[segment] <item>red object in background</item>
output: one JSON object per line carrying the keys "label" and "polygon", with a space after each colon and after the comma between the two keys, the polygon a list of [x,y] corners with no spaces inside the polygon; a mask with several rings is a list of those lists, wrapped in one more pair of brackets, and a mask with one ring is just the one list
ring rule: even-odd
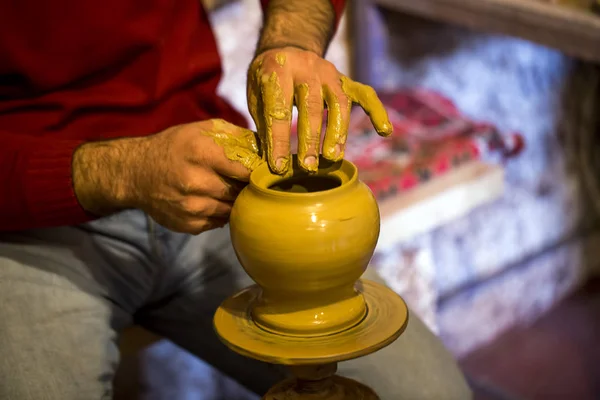
{"label": "red object in background", "polygon": [[376,134],[368,117],[358,108],[353,109],[348,135],[345,157],[358,166],[361,178],[372,190],[377,198],[381,199],[408,190],[445,173],[467,162],[475,160],[486,160],[492,153],[505,157],[517,156],[524,146],[523,136],[515,133],[503,135],[491,124],[472,121],[462,115],[452,101],[433,91],[415,89],[388,93],[380,93],[379,95],[387,110],[395,131],[390,138],[381,138]]}

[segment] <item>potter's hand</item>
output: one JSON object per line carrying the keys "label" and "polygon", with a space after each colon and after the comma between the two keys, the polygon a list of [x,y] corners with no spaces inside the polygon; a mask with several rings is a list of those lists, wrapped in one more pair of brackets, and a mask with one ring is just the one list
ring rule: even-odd
{"label": "potter's hand", "polygon": [[162,225],[174,231],[196,234],[224,225],[228,220],[233,201],[248,179],[251,172],[261,161],[254,133],[221,120],[209,120],[173,127],[152,136],[85,144],[75,152],[73,160],[73,179],[76,196],[83,207],[92,214],[104,215],[127,208],[141,209]]}
{"label": "potter's hand", "polygon": [[383,105],[372,88],[354,81],[343,75],[330,63],[313,52],[289,47],[285,48],[268,50],[257,56],[249,69],[247,95],[250,112],[257,126],[263,154],[272,170],[277,173],[286,173],[290,164],[290,128],[293,103],[298,107],[298,156],[300,166],[309,171],[317,171],[324,106],[329,110],[322,150],[324,158],[336,162],[343,158],[352,103],[358,103],[370,117],[377,132],[384,137],[392,134],[392,126]]}

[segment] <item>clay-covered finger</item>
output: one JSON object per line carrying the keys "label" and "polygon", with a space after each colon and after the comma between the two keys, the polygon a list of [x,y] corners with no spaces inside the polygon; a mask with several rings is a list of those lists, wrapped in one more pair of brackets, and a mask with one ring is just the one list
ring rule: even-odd
{"label": "clay-covered finger", "polygon": [[263,113],[260,111],[263,107],[260,95],[262,61],[256,59],[250,66],[247,78],[248,82],[247,87],[247,95],[248,109],[253,120],[256,126],[257,131],[260,132],[263,130],[264,120]]}
{"label": "clay-covered finger", "polygon": [[223,148],[226,158],[214,164],[215,173],[216,172],[223,176],[244,182],[248,182],[252,171],[256,169],[263,161],[257,152],[242,146],[231,146],[233,147]]}
{"label": "clay-covered finger", "polygon": [[323,116],[323,99],[320,84],[316,83],[311,86],[307,83],[296,85],[295,90],[296,105],[298,110],[298,157],[299,165],[304,169],[312,172],[317,171]]}
{"label": "clay-covered finger", "polygon": [[212,137],[215,142],[222,150],[222,157],[211,157],[210,163],[215,172],[223,176],[247,182],[251,173],[256,167],[262,163],[255,133],[250,130],[236,126],[223,120],[213,120],[213,128],[209,131],[203,131],[202,134]]}
{"label": "clay-covered finger", "polygon": [[360,83],[352,80],[344,75],[341,79],[342,83],[342,88],[344,92],[352,102],[360,105],[369,116],[374,127],[380,136],[390,136],[393,132],[393,127],[389,120],[387,112],[383,104],[372,87]]}
{"label": "clay-covered finger", "polygon": [[280,79],[280,77],[275,71],[269,75],[263,77],[261,87],[261,94],[263,106],[262,110],[265,123],[264,129],[265,131],[266,157],[270,167],[275,173],[282,174],[288,170],[290,163],[290,135],[293,100],[293,84],[292,80],[285,77]]}
{"label": "clay-covered finger", "polygon": [[261,106],[258,95],[256,90],[254,90],[253,86],[249,85],[247,91],[247,95],[248,109],[253,120],[256,126],[257,131],[261,131],[264,121],[262,121],[260,110]]}
{"label": "clay-covered finger", "polygon": [[351,102],[345,94],[337,87],[332,87],[328,85],[323,85],[323,95],[327,108],[327,122],[323,146],[323,156],[327,159],[333,161],[338,161],[342,159],[344,155],[344,150],[347,137],[351,107]]}

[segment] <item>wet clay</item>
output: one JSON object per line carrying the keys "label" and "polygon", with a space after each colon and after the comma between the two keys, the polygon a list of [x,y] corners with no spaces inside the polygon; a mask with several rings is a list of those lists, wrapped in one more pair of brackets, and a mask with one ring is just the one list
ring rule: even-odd
{"label": "wet clay", "polygon": [[[210,131],[202,131],[201,134],[212,137],[216,144],[220,146],[229,160],[241,163],[245,167],[250,171],[254,170],[263,162],[259,155],[259,151],[255,135],[255,133],[247,129],[235,126],[223,120],[213,120],[213,129]],[[238,134],[231,134],[232,130]]]}
{"label": "wet clay", "polygon": [[284,66],[286,61],[286,57],[285,54],[281,53],[277,53],[275,57],[276,61],[279,65],[283,67]]}

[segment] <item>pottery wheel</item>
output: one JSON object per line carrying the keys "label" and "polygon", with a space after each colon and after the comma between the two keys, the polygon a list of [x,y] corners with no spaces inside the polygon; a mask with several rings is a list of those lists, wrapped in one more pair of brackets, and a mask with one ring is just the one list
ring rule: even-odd
{"label": "pottery wheel", "polygon": [[367,314],[361,322],[341,332],[331,335],[312,337],[297,337],[280,335],[266,331],[255,324],[251,317],[251,305],[260,293],[260,288],[256,285],[247,288],[224,301],[215,314],[214,325],[218,335],[228,347],[240,354],[269,363],[288,365],[309,365],[330,363],[353,359],[372,353],[386,346],[399,337],[406,327],[408,320],[408,309],[401,297],[387,287],[368,280],[359,280],[356,287],[362,292],[367,306]]}

